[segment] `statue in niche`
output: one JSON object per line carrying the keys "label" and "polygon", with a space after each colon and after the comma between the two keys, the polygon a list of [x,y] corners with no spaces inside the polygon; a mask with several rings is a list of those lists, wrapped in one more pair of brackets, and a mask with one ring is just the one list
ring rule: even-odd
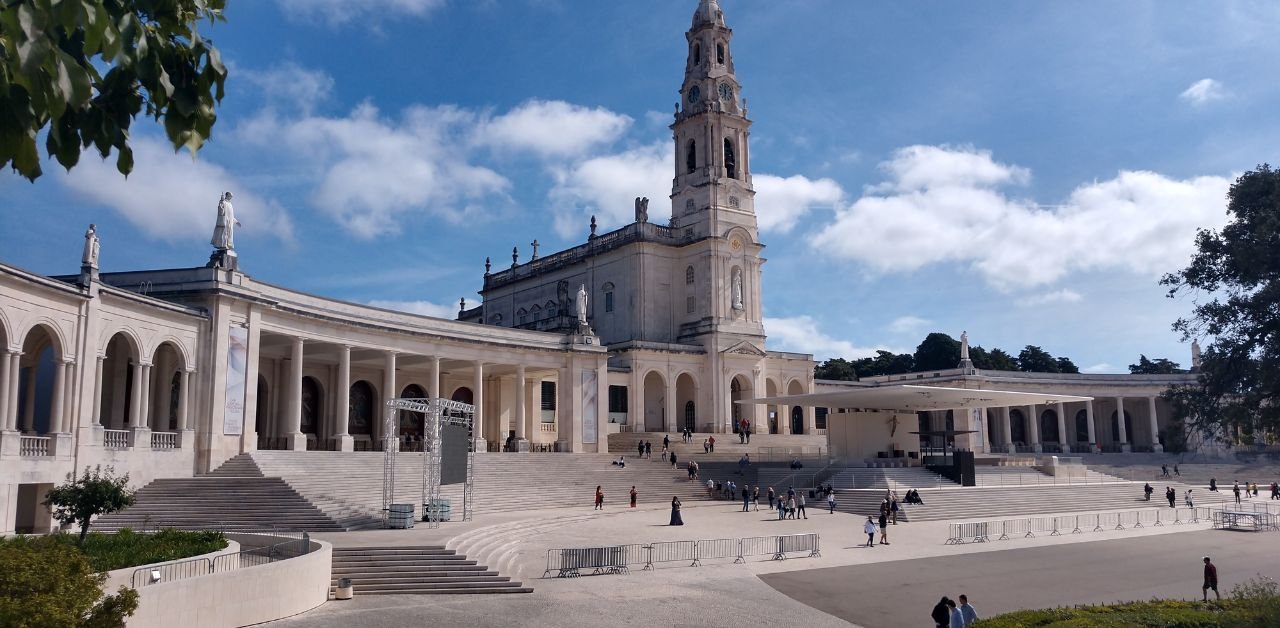
{"label": "statue in niche", "polygon": [[637,197],[635,200],[635,221],[641,223],[648,222],[648,207],[649,199],[646,197]]}
{"label": "statue in niche", "polygon": [[96,224],[90,224],[85,234],[85,242],[82,257],[82,267],[88,269],[97,269],[99,265],[100,242],[96,232]]}
{"label": "statue in niche", "polygon": [[577,295],[576,305],[577,317],[579,324],[585,326],[587,323],[588,299],[588,295],[584,284],[581,285]]}
{"label": "statue in niche", "polygon": [[735,268],[732,275],[731,285],[732,287],[732,307],[734,310],[741,311],[744,309],[742,280],[742,274],[740,269]]}
{"label": "statue in niche", "polygon": [[962,361],[966,361],[970,359],[969,352],[969,345],[967,331],[962,331],[960,338],[960,356]]}
{"label": "statue in niche", "polygon": [[218,212],[215,230],[211,239],[212,246],[218,251],[234,251],[234,229],[242,224],[236,220],[232,203],[233,193],[225,192],[218,204]]}

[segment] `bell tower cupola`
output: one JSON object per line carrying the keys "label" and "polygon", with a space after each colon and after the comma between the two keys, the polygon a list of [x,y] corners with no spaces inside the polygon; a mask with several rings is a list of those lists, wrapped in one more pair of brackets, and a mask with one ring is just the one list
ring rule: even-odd
{"label": "bell tower cupola", "polygon": [[734,227],[746,228],[754,241],[756,234],[756,224],[748,142],[750,123],[735,70],[731,48],[732,30],[727,26],[719,0],[700,0],[686,36],[688,49],[686,67],[672,128],[676,154],[672,196],[672,225],[689,235],[723,237]]}

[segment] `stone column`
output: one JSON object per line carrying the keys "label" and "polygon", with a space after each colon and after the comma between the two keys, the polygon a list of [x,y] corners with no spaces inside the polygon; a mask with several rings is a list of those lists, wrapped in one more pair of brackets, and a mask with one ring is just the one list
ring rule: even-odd
{"label": "stone column", "polygon": [[92,427],[97,428],[106,427],[101,415],[105,362],[105,356],[99,355],[96,359],[95,378],[94,383],[93,406],[90,412],[90,416],[92,420]]}
{"label": "stone column", "polygon": [[1001,415],[1001,420],[1003,443],[1004,450],[1008,453],[1015,453],[1016,447],[1012,441],[1011,424],[1009,406],[1000,407]]}
{"label": "stone column", "polygon": [[1116,415],[1120,444],[1122,452],[1127,452],[1131,451],[1124,414],[1123,397],[1116,397],[1116,402],[1117,406]]}
{"label": "stone column", "polygon": [[1028,413],[1028,422],[1027,431],[1033,451],[1038,453],[1043,451],[1040,431],[1039,418],[1036,413],[1036,406],[1033,404],[1027,407]]}
{"label": "stone column", "polygon": [[35,429],[34,413],[36,394],[36,375],[37,365],[33,364],[29,369],[29,374],[26,384],[26,391],[25,398],[27,402],[24,408],[22,408],[22,432],[29,434],[34,433]]}
{"label": "stone column", "polygon": [[[377,423],[375,430],[376,438],[383,439],[394,436],[399,441],[399,432],[398,425],[387,425],[389,412],[386,402],[399,397],[399,392],[397,388],[396,367],[397,354],[391,350],[384,354],[384,372],[382,404],[376,409]],[[398,416],[393,420],[398,420]]]}
{"label": "stone column", "polygon": [[514,444],[517,451],[528,452],[528,436],[526,431],[527,425],[525,368],[523,364],[517,364],[514,385],[514,405],[513,420],[515,424],[515,437]]}
{"label": "stone column", "polygon": [[342,345],[339,350],[339,361],[336,386],[335,416],[336,414],[335,437],[339,451],[349,452],[354,450],[354,438],[349,434],[350,402],[350,389],[351,385],[350,366],[351,347],[347,345]]}
{"label": "stone column", "polygon": [[484,375],[483,362],[477,359],[473,364],[473,403],[475,407],[473,438],[475,442],[475,451],[480,452],[487,451],[487,443],[485,439],[484,404],[484,393],[483,389]]}
{"label": "stone column", "polygon": [[181,433],[188,430],[189,400],[190,393],[189,389],[190,371],[184,369],[179,372],[179,383],[177,417],[177,431]]}
{"label": "stone column", "polygon": [[541,378],[534,377],[527,380],[526,385],[525,416],[523,420],[525,421],[527,438],[532,441],[538,437],[537,432],[540,428],[541,420]]}
{"label": "stone column", "polygon": [[292,338],[292,345],[290,367],[288,409],[284,419],[284,436],[286,440],[286,449],[297,451],[306,451],[306,437],[301,432],[302,398],[302,384],[304,368],[304,340],[300,338]]}
{"label": "stone column", "polygon": [[437,399],[440,397],[441,361],[439,356],[433,356],[431,366],[431,378],[429,382],[429,389],[428,393],[431,399]]}
{"label": "stone column", "polygon": [[1100,449],[1096,434],[1093,401],[1090,400],[1086,402],[1086,417],[1088,434],[1088,438],[1094,453],[1100,452]]}
{"label": "stone column", "polygon": [[11,357],[13,354],[6,350],[0,350],[0,432],[11,431],[9,410]]}
{"label": "stone column", "polygon": [[[53,386],[48,423],[48,432],[53,433],[67,433],[65,411],[66,383],[68,362],[56,361],[54,365],[53,380]],[[33,369],[33,380],[36,371]]]}
{"label": "stone column", "polygon": [[150,417],[151,403],[151,380],[152,365],[148,364],[143,364],[141,373],[141,390],[139,399],[137,404],[139,411],[138,422],[135,427],[146,427],[149,431],[151,428]]}
{"label": "stone column", "polygon": [[1148,409],[1152,448],[1154,453],[1163,453],[1163,447],[1159,441],[1159,437],[1157,417],[1156,396],[1148,396]]}
{"label": "stone column", "polygon": [[1071,453],[1070,439],[1066,436],[1066,412],[1061,402],[1053,407],[1053,411],[1057,412],[1057,441],[1062,449],[1062,453],[1067,454]]}
{"label": "stone column", "polygon": [[[784,435],[788,435],[792,434],[791,425],[790,407],[786,405],[778,405],[778,410],[779,416],[778,420],[779,430],[779,434]],[[779,394],[784,394],[780,392]]]}
{"label": "stone column", "polygon": [[664,432],[669,433],[674,433],[678,424],[677,390],[674,381],[671,377],[671,373],[667,372],[667,385],[665,389],[665,407]]}

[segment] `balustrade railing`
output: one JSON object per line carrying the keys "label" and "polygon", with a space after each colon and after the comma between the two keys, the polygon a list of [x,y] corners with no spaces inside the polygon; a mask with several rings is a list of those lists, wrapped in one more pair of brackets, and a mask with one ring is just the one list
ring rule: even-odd
{"label": "balustrade railing", "polygon": [[130,432],[127,430],[115,430],[107,429],[103,431],[103,446],[107,449],[122,450],[130,448]]}
{"label": "balustrade railing", "polygon": [[19,452],[20,456],[25,457],[46,457],[50,455],[51,441],[51,437],[25,436],[20,437]]}
{"label": "balustrade railing", "polygon": [[151,449],[162,450],[176,449],[178,446],[177,433],[171,432],[151,432]]}
{"label": "balustrade railing", "polygon": [[549,433],[554,433],[557,431],[555,423],[540,423],[539,428],[540,432]]}

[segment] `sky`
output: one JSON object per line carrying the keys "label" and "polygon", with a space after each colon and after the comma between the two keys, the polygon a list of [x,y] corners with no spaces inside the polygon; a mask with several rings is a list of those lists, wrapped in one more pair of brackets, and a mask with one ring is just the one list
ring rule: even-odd
{"label": "sky", "polygon": [[[752,164],[764,253],[764,306],[769,348],[857,359],[880,349],[909,353],[928,332],[968,333],[972,344],[1011,351],[1033,343],[1092,372],[1122,372],[1142,354],[1188,364],[1191,352],[1169,326],[1192,308],[1192,295],[1168,299],[1158,277],[1186,266],[1197,229],[1224,225],[1227,189],[1238,174],[1276,158],[1280,5],[1272,1],[994,1],[720,0],[733,34],[732,51],[753,125]],[[231,70],[212,139],[195,159],[166,146],[159,125],[144,119],[134,125],[135,171],[126,179],[91,154],[69,173],[50,160],[36,183],[0,173],[0,261],[50,275],[76,272],[86,224],[98,224],[104,272],[204,265],[220,193],[235,192],[241,269],[260,280],[352,301],[453,318],[460,298],[475,306],[486,256],[501,269],[517,246],[523,262],[537,238],[542,256],[583,242],[594,214],[605,231],[629,222],[634,196],[655,198],[649,213],[660,223],[668,213],[673,153],[669,129],[687,54],[685,38],[697,0],[230,0],[225,22],[199,28],[221,51]]]}

